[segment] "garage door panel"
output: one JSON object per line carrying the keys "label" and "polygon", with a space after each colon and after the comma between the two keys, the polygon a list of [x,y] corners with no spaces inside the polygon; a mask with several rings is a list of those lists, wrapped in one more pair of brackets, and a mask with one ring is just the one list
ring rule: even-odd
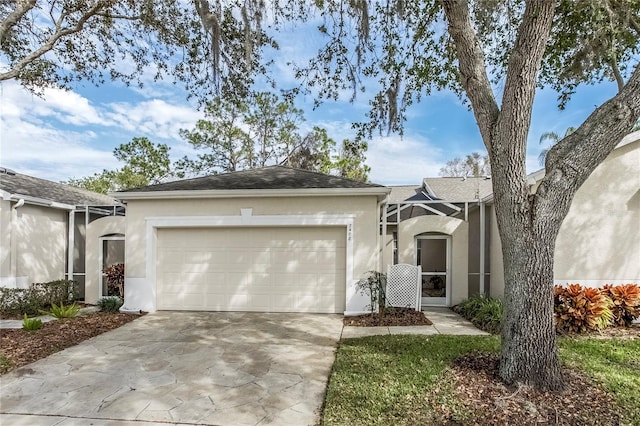
{"label": "garage door panel", "polygon": [[229,311],[316,312],[340,312],[344,311],[345,287],[345,251],[346,241],[344,228],[252,228],[162,229],[158,231],[157,298],[158,309],[210,310]]}

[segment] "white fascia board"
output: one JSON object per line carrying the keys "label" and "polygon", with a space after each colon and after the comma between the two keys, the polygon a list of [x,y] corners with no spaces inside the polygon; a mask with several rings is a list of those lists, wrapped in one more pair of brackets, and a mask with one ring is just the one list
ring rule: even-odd
{"label": "white fascia board", "polygon": [[121,192],[110,193],[109,195],[120,200],[153,199],[182,199],[205,198],[255,198],[278,197],[296,197],[319,196],[350,196],[375,195],[381,200],[391,192],[390,188],[384,187],[375,188],[319,188],[297,189],[269,189],[247,190],[191,190],[169,191],[129,192]]}
{"label": "white fascia board", "polygon": [[8,192],[1,189],[0,190],[0,198],[2,198],[4,200],[10,200],[11,198],[11,194]]}
{"label": "white fascia board", "polygon": [[30,196],[17,193],[13,193],[15,194],[11,194],[10,199],[17,201],[24,198],[25,203],[35,205],[65,210],[75,210],[76,206],[64,203],[61,203],[50,200],[37,197]]}
{"label": "white fascia board", "polygon": [[493,201],[493,197],[494,199],[493,193],[490,194],[481,199],[481,202],[488,203],[494,202]]}
{"label": "white fascia board", "polygon": [[539,181],[545,176],[546,172],[544,168],[540,169],[527,175],[527,182],[529,185],[533,185]]}

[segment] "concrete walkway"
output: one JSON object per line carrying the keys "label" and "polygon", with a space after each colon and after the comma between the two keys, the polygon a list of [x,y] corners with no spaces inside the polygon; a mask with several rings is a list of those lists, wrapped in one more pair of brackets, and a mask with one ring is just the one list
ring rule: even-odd
{"label": "concrete walkway", "polygon": [[344,326],[342,334],[342,338],[351,338],[378,335],[403,334],[436,335],[434,334],[461,335],[489,335],[489,333],[480,330],[471,323],[460,316],[448,308],[430,307],[422,309],[426,316],[434,324],[430,326],[400,326],[378,327],[360,327]]}
{"label": "concrete walkway", "polygon": [[250,425],[311,425],[317,423],[338,340],[342,330],[342,317],[337,315],[180,312],[156,312],[0,377],[0,425],[132,425],[161,424]]}

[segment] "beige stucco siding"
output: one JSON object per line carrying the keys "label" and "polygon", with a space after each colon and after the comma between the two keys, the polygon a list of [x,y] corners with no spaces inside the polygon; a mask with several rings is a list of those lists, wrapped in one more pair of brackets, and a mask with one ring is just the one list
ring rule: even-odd
{"label": "beige stucco siding", "polygon": [[568,214],[563,223],[556,242],[554,280],[559,281],[584,282],[598,285],[605,281],[621,281],[640,282],[640,141],[635,141],[617,149],[597,168],[577,192]]}
{"label": "beige stucco siding", "polygon": [[493,297],[501,297],[504,293],[504,267],[501,243],[495,211],[493,207],[489,211],[491,228],[490,235],[491,235],[490,246],[490,265],[491,269],[490,282],[490,295]]}
{"label": "beige stucco siding", "polygon": [[10,251],[11,237],[10,239],[11,231],[11,202],[7,200],[0,200],[0,278],[9,277],[11,273],[11,258]]}
{"label": "beige stucco siding", "polygon": [[65,278],[67,229],[68,211],[26,204],[17,210],[17,220],[14,226],[14,235],[16,239],[16,276],[27,276],[30,282],[43,282]]}

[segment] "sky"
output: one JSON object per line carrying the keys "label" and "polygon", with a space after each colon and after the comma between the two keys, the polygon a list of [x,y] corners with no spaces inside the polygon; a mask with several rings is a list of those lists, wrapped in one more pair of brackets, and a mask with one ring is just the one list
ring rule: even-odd
{"label": "sky", "polygon": [[[179,129],[191,129],[202,114],[194,101],[187,101],[187,92],[167,81],[154,83],[150,78],[142,88],[125,86],[113,81],[97,88],[88,83],[77,82],[70,90],[46,89],[43,98],[31,94],[14,81],[0,82],[0,165],[22,173],[54,181],[78,178],[121,166],[113,156],[113,149],[135,137],[146,137],[155,142],[170,145],[172,160],[195,153],[179,135]],[[441,92],[424,98],[409,109],[403,138],[395,134],[378,136],[370,140],[366,163],[371,167],[369,181],[386,185],[419,185],[422,178],[436,176],[448,160],[478,151],[485,152],[473,114],[454,94]],[[528,143],[527,170],[531,172],[539,169],[538,156],[544,145],[538,143],[542,134],[553,130],[562,136],[568,127],[577,127],[598,106],[615,94],[616,86],[611,83],[580,87],[564,111],[557,108],[557,94],[547,89],[537,91]],[[355,135],[351,123],[366,120],[369,96],[374,95],[375,87],[358,96],[353,104],[345,100],[326,102],[313,111],[313,97],[299,97],[297,106],[304,110],[308,128],[317,125],[327,129],[331,137],[338,141]],[[301,57],[312,49],[302,43],[285,43],[275,65],[280,79],[289,85],[293,80],[293,73],[283,58]]]}

